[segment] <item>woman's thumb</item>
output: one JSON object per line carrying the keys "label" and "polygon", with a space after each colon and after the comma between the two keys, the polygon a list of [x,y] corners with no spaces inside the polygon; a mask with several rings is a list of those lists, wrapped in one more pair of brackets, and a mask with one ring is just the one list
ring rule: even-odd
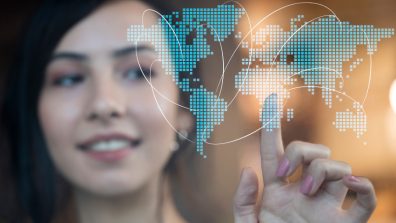
{"label": "woman's thumb", "polygon": [[257,223],[257,217],[255,208],[258,192],[258,179],[256,174],[252,168],[243,168],[239,184],[236,192],[234,198],[234,213],[235,223]]}

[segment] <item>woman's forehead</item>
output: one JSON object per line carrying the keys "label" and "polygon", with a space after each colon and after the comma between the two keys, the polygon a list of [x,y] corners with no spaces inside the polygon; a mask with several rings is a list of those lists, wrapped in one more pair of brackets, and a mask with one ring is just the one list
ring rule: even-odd
{"label": "woman's forehead", "polygon": [[79,22],[67,32],[60,42],[55,51],[68,51],[79,52],[88,54],[106,52],[122,48],[131,44],[127,39],[127,29],[132,25],[142,25],[142,16],[144,15],[144,25],[150,26],[158,22],[158,17],[153,13],[149,12],[144,14],[145,10],[152,8],[145,3],[138,1],[117,1],[115,2],[107,3]]}

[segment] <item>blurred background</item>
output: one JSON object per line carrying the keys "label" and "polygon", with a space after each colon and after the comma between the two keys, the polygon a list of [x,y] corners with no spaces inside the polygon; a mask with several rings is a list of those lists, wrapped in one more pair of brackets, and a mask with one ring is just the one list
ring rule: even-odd
{"label": "blurred background", "polygon": [[[373,75],[365,108],[368,118],[368,130],[363,139],[357,139],[352,131],[341,132],[332,125],[337,107],[330,109],[323,103],[319,91],[313,96],[305,91],[293,92],[291,104],[294,109],[294,120],[283,123],[283,137],[285,146],[294,139],[323,144],[332,149],[332,158],[351,163],[354,174],[369,177],[374,183],[378,199],[378,206],[369,222],[376,223],[387,223],[396,222],[396,64],[396,37],[379,42],[378,50],[373,57]],[[201,160],[197,166],[200,170],[200,189],[208,193],[219,214],[219,222],[232,222],[232,198],[236,188],[241,169],[246,166],[250,166],[260,173],[259,152],[259,133],[234,143],[220,146],[208,146],[208,159]],[[348,21],[355,25],[370,24],[378,28],[396,28],[396,0],[346,0],[320,1],[315,2],[324,4],[333,10],[342,21]],[[29,1],[28,3],[16,2],[1,9],[0,18],[1,31],[0,40],[0,89],[3,90],[5,73],[12,59],[23,24],[41,1]],[[238,96],[235,102],[226,115],[224,123],[216,128],[210,142],[221,142],[242,136],[258,128],[258,104],[254,96]],[[287,31],[290,19],[301,13],[309,17],[329,14],[326,10],[317,6],[307,5],[299,5],[284,10],[266,20],[262,25],[281,24]],[[299,1],[285,0],[245,0],[240,2],[246,9],[253,24],[266,15],[281,7]],[[362,100],[367,85],[369,72],[369,59],[366,55],[362,64],[350,74],[351,78],[346,87],[348,93]],[[210,89],[215,89],[221,72],[221,58],[218,53],[201,65],[205,84]],[[243,51],[238,51],[225,74],[223,97],[229,101],[236,93],[233,76],[241,69],[241,58],[245,56]],[[226,1],[202,0],[198,1],[188,0],[179,1],[171,0],[178,7],[213,7]],[[236,39],[228,39],[223,45],[225,57],[229,58],[236,46]],[[249,30],[245,16],[236,29],[244,34]],[[348,197],[353,200],[353,193]]]}

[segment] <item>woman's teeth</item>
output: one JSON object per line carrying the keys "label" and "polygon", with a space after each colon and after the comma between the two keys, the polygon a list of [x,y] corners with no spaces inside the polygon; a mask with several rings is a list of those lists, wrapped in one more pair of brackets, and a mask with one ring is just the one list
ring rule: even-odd
{"label": "woman's teeth", "polygon": [[127,140],[110,140],[108,141],[101,141],[92,144],[87,147],[88,150],[97,151],[113,151],[125,148],[131,146],[131,142]]}

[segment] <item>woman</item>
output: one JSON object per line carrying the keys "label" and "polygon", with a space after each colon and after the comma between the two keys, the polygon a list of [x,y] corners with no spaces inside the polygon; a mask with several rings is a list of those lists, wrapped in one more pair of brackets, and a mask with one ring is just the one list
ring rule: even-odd
{"label": "woman", "polygon": [[[194,217],[181,206],[176,207],[169,186],[176,178],[168,178],[176,171],[175,164],[186,157],[181,154],[188,151],[164,119],[152,94],[152,89],[146,82],[138,65],[136,55],[144,71],[151,71],[151,83],[171,101],[184,101],[171,77],[166,75],[161,63],[153,63],[158,57],[149,44],[131,48],[126,39],[126,30],[129,25],[140,24],[142,13],[149,8],[161,9],[158,3],[147,1],[93,1],[77,4],[70,1],[66,3],[48,4],[42,7],[32,22],[16,66],[8,86],[5,108],[5,119],[17,172],[18,192],[26,218],[38,222],[64,221],[65,210],[76,210],[71,221],[85,222],[211,222],[204,218]],[[283,151],[280,130],[271,132],[263,131],[261,150],[263,175],[265,183],[263,196],[258,202],[260,209],[256,212],[256,202],[258,190],[257,175],[250,169],[244,169],[235,197],[234,210],[235,222],[366,222],[375,207],[375,198],[372,184],[365,178],[351,176],[351,169],[349,165],[329,159],[330,150],[323,146],[300,142],[293,142]],[[157,97],[158,103],[170,123],[180,132],[191,132],[194,128],[193,116],[185,110],[181,110],[161,97]],[[342,210],[341,205],[349,188],[358,193],[357,201],[349,210]],[[288,183],[287,179],[300,164],[304,164],[303,179],[294,183]],[[145,25],[155,24],[158,16],[151,14],[145,17]],[[62,188],[70,188],[70,197],[60,197]]]}

